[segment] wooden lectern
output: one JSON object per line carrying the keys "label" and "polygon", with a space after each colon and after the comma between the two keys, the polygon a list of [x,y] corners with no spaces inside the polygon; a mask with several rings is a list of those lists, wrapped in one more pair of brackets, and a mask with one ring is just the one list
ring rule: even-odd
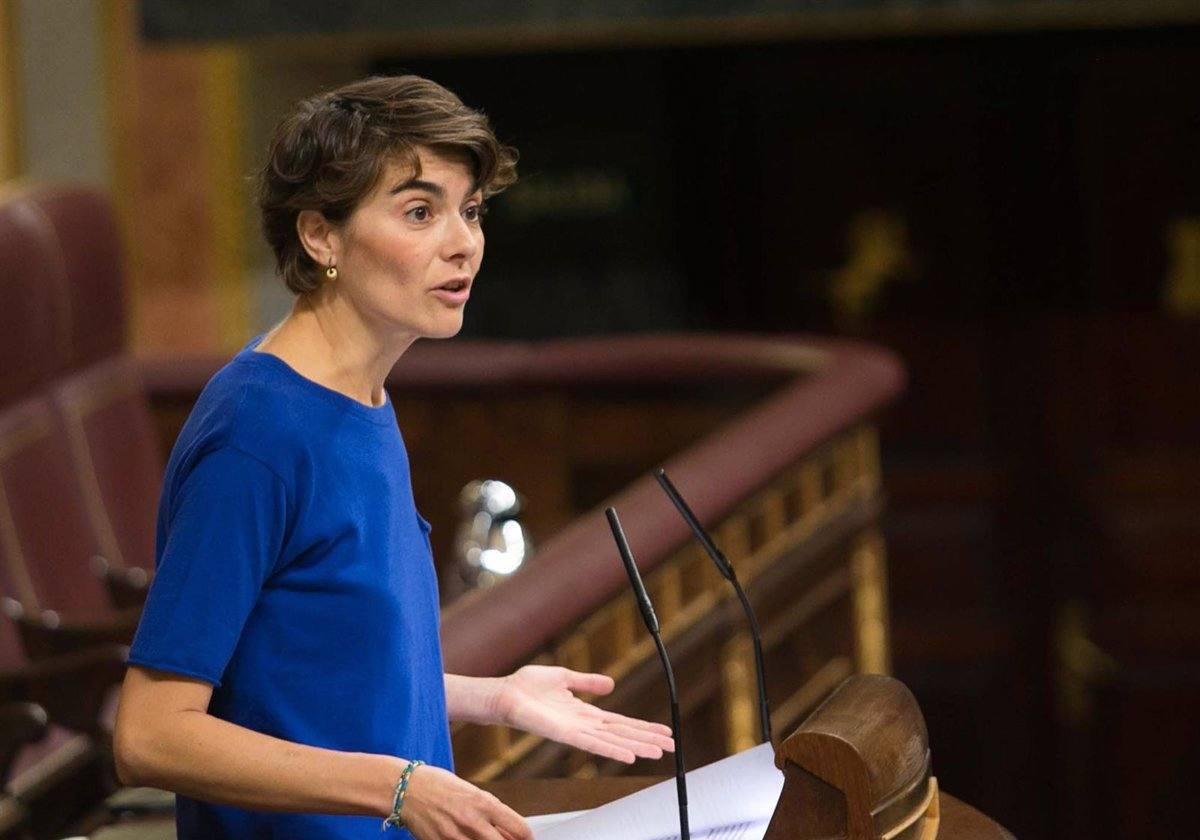
{"label": "wooden lectern", "polygon": [[784,789],[764,840],[835,838],[856,840],[931,840],[939,836],[940,802],[936,780],[932,775],[926,725],[912,694],[900,681],[880,675],[861,675],[847,680],[777,748],[776,763],[785,775]]}
{"label": "wooden lectern", "polygon": [[[939,790],[932,772],[926,725],[914,697],[900,681],[885,676],[861,675],[848,678],[776,749],[776,762],[785,775],[784,787],[764,840],[1012,840],[1012,835],[987,817]],[[529,815],[595,807],[662,780],[657,778],[614,777],[585,780],[508,780],[482,785],[523,815]]]}

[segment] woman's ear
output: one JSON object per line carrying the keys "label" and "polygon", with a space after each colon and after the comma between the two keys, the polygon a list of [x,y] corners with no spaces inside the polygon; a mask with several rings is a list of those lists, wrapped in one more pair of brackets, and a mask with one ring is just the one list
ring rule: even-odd
{"label": "woman's ear", "polygon": [[331,223],[321,212],[313,210],[303,210],[298,214],[296,224],[297,236],[308,254],[317,265],[324,266],[335,265],[340,261],[342,241],[339,227]]}

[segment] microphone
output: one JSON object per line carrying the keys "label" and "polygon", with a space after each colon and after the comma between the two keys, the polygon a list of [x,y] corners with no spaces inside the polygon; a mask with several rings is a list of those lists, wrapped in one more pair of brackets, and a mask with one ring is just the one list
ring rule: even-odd
{"label": "microphone", "polygon": [[654,641],[667,678],[671,710],[673,735],[675,743],[675,769],[681,840],[690,840],[687,804],[687,793],[680,725],[680,715],[674,675],[661,635],[657,618],[614,508],[608,507],[605,512],[607,518],[646,626]]}
{"label": "microphone", "polygon": [[753,610],[732,566],[707,533],[661,467],[653,471],[656,480],[671,500],[721,574],[731,583],[741,603],[751,629],[755,661],[759,701],[760,731],[763,744],[772,741],[769,709],[767,704],[761,635]]}

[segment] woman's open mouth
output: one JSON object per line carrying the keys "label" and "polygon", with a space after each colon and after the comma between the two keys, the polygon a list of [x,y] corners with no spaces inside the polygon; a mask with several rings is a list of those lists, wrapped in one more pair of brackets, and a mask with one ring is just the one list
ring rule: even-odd
{"label": "woman's open mouth", "polygon": [[457,278],[432,289],[433,294],[444,302],[454,306],[464,305],[469,297],[471,282],[466,278]]}

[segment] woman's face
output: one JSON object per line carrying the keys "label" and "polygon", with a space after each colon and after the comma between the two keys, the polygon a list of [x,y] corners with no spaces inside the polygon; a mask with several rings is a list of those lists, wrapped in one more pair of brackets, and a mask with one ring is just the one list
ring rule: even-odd
{"label": "woman's face", "polygon": [[461,330],[464,308],[483,255],[482,196],[465,161],[440,155],[419,147],[419,177],[407,164],[389,162],[376,188],[359,204],[342,229],[338,261],[338,292],[345,295],[366,322],[397,338],[449,338]]}

